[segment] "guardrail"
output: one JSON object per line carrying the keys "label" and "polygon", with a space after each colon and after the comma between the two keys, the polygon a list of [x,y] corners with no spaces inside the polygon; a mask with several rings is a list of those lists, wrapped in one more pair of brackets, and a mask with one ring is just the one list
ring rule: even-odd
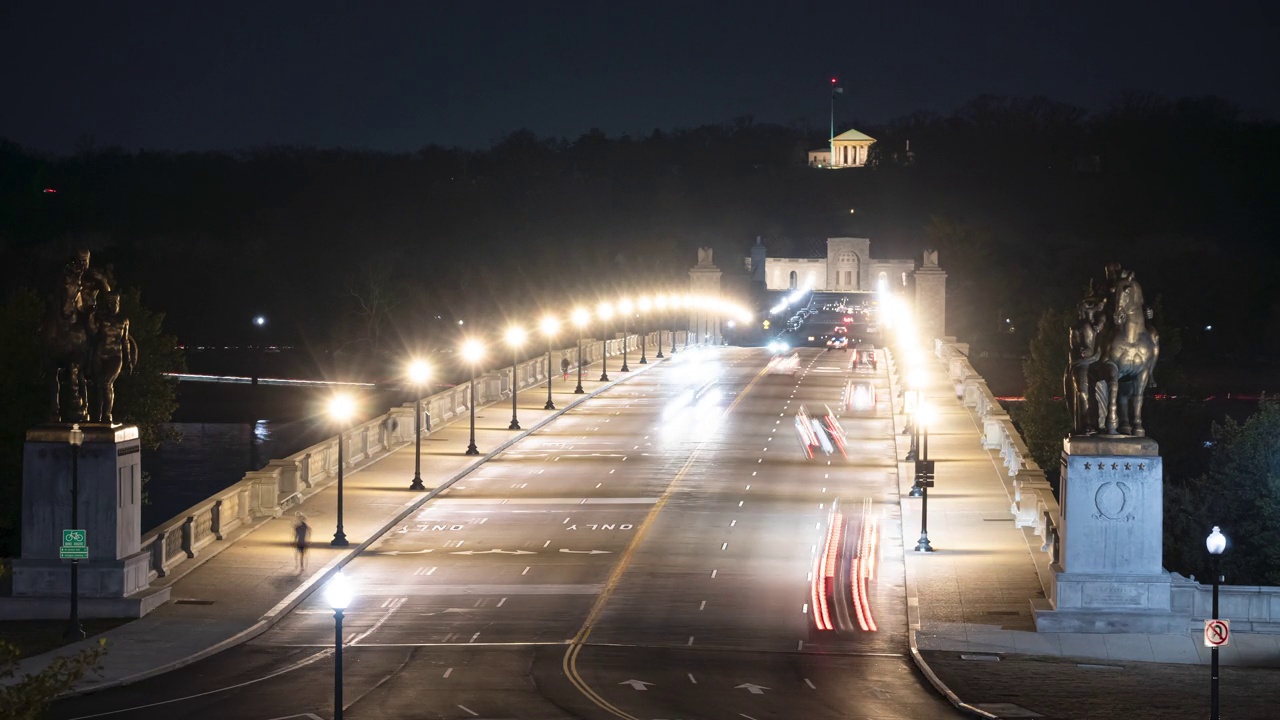
{"label": "guardrail", "polygon": [[969,344],[956,342],[954,336],[934,339],[934,354],[945,365],[948,376],[954,384],[956,397],[967,407],[973,409],[982,426],[981,442],[984,448],[996,451],[1005,472],[1006,484],[1012,498],[1010,510],[1018,527],[1031,528],[1035,535],[1042,539],[1040,550],[1049,555],[1049,562],[1056,562],[1060,507],[1042,468],[1037,465],[1008,414],[993,395],[986,382],[972,366],[969,360]]}
{"label": "guardrail", "polygon": [[[171,575],[177,566],[197,556],[212,543],[233,539],[268,519],[277,517],[337,480],[338,435],[279,459],[270,460],[264,468],[246,473],[243,479],[143,534],[141,548],[150,554],[150,581]],[[415,404],[411,402],[342,430],[347,470],[376,461],[413,441]],[[470,382],[466,382],[422,399],[424,436],[458,418],[467,416],[470,410]],[[511,398],[512,369],[509,365],[476,378],[476,407]],[[547,380],[546,353],[515,366],[514,384],[520,391]],[[554,373],[558,368],[557,357],[568,357],[572,367],[598,361],[603,353],[599,339],[584,340],[580,359],[577,345],[552,351]],[[605,356],[621,356],[624,339],[605,340]],[[628,335],[625,339],[628,352],[639,350],[640,335]],[[658,332],[646,334],[647,347],[657,350]],[[675,343],[687,343],[687,331],[676,331]]]}

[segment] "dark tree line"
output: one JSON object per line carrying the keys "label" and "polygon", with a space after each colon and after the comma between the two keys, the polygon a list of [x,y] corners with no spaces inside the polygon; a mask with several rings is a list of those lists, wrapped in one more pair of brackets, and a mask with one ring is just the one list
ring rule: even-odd
{"label": "dark tree line", "polygon": [[[291,147],[200,153],[133,152],[85,143],[70,157],[45,157],[0,140],[0,256],[8,289],[54,265],[72,244],[87,243],[168,314],[173,330],[191,344],[251,341],[248,318],[261,311],[271,317],[274,342],[300,342],[320,354],[336,348],[389,351],[399,344],[422,342],[425,327],[454,327],[453,318],[494,318],[562,304],[597,290],[680,282],[697,245],[712,245],[722,268],[737,272],[749,243],[762,234],[777,256],[805,248],[812,239],[843,233],[870,236],[878,256],[897,256],[935,245],[952,276],[952,332],[978,343],[1000,341],[1003,317],[1024,331],[1015,344],[1023,346],[1041,308],[1071,302],[1081,278],[1112,256],[1137,269],[1147,288],[1188,329],[1213,325],[1216,350],[1252,354],[1280,348],[1280,299],[1262,293],[1277,265],[1268,243],[1280,229],[1274,169],[1280,161],[1280,128],[1213,97],[1173,100],[1131,94],[1096,114],[1043,98],[980,97],[949,115],[919,113],[864,130],[876,138],[870,169],[824,173],[804,167],[805,151],[824,146],[826,133],[741,119],[718,125],[613,138],[595,130],[571,141],[515,131],[485,151],[431,146],[400,154]],[[374,318],[358,289],[394,297]]]}

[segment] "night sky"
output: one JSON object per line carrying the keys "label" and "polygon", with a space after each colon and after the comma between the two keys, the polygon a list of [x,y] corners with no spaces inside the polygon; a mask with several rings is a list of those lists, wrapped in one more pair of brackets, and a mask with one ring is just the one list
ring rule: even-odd
{"label": "night sky", "polygon": [[827,78],[835,73],[847,89],[836,110],[843,124],[885,121],[920,109],[947,113],[978,94],[1037,95],[1098,110],[1124,90],[1136,90],[1171,96],[1216,94],[1238,103],[1246,113],[1280,117],[1280,83],[1276,83],[1277,12],[1269,2],[1009,2],[751,3],[365,2],[322,0],[267,2],[10,2],[0,5],[0,136],[41,151],[71,153],[79,137],[92,134],[98,144],[173,150],[230,149],[279,143],[408,151],[431,143],[481,148],[519,127],[570,139],[595,126],[612,135],[722,122],[744,114],[763,122],[827,124]]}

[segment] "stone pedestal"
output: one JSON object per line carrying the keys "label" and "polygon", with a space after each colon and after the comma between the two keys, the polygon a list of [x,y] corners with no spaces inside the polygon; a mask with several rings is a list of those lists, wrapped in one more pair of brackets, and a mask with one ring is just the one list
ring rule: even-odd
{"label": "stone pedestal", "polygon": [[1146,438],[1091,436],[1064,439],[1057,563],[1052,564],[1053,580],[1048,600],[1034,608],[1037,630],[1059,632],[1165,632],[1183,629],[1171,612],[1171,577],[1162,567],[1162,463],[1157,442]]}
{"label": "stone pedestal", "polygon": [[945,337],[946,293],[946,285],[947,273],[938,266],[938,251],[928,250],[924,252],[922,265],[913,274],[915,289],[915,297],[914,304],[916,325],[921,337],[931,343],[934,338]]}
{"label": "stone pedestal", "polygon": [[[141,489],[140,446],[136,425],[80,424],[85,435],[78,462],[78,525],[87,532],[88,559],[79,561],[79,592],[83,617],[137,617],[165,600],[168,592],[147,590],[153,576],[149,553],[140,549]],[[72,448],[69,443],[70,424],[40,426],[27,432],[23,462],[22,556],[13,561],[13,596],[0,603],[0,615],[11,617],[57,617],[67,606],[70,588],[71,561],[58,559],[63,529],[71,529]]]}
{"label": "stone pedestal", "polygon": [[691,294],[700,298],[698,305],[691,310],[690,327],[696,338],[697,343],[704,343],[718,346],[722,343],[721,326],[722,320],[716,307],[720,298],[721,270],[712,262],[712,248],[698,248],[698,264],[689,270]]}

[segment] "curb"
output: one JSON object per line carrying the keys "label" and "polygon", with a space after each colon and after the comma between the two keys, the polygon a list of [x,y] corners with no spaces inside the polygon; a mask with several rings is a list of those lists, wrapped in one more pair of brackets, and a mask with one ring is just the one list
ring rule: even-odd
{"label": "curb", "polygon": [[[966,703],[937,676],[920,652],[917,637],[921,624],[916,580],[910,553],[907,549],[907,532],[904,526],[902,546],[907,612],[909,651],[913,662],[932,687],[957,709],[972,716],[992,720],[998,720],[999,716]],[[901,437],[897,423],[897,413],[893,411],[896,402],[898,385],[896,363],[887,345],[885,349],[890,393],[890,419],[894,439],[895,471],[897,475],[900,515],[905,520],[905,498],[909,496],[903,491],[903,462],[899,460],[902,455],[899,445]]]}
{"label": "curb", "polygon": [[186,657],[139,673],[92,686],[73,689],[59,695],[54,699],[61,699],[90,694],[134,683],[169,672],[199,661],[253,639],[268,630],[304,601],[335,573],[359,555],[405,518],[517,442],[533,434],[547,424],[590,399],[661,364],[658,360],[630,371],[628,375],[615,379],[559,408],[542,420],[509,439],[421,497],[411,501],[393,518],[375,531],[364,541],[351,549],[344,555],[337,556],[288,595],[251,626],[222,641]]}

